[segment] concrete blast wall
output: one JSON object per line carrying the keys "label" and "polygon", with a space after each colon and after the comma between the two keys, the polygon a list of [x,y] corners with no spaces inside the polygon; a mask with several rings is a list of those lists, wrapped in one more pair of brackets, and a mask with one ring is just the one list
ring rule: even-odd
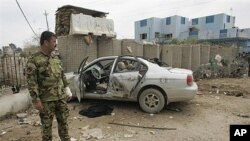
{"label": "concrete blast wall", "polygon": [[89,45],[86,44],[84,40],[84,36],[78,35],[71,35],[67,36],[62,36],[58,37],[58,49],[62,58],[63,66],[65,70],[65,72],[76,71],[81,62],[85,57],[89,56],[88,61],[89,62],[97,58],[97,43],[95,38],[94,38],[92,43]]}
{"label": "concrete blast wall", "polygon": [[173,56],[172,61],[172,67],[176,67],[181,68],[182,64],[181,66],[182,62],[182,48],[180,46],[176,45],[172,47],[173,51],[172,58]]}
{"label": "concrete blast wall", "polygon": [[238,53],[238,49],[236,47],[232,47],[228,48],[217,46],[214,46],[210,47],[210,58],[214,58],[218,53],[223,59],[230,61],[228,62],[232,62],[234,58],[231,56],[236,56]]}
{"label": "concrete blast wall", "polygon": [[159,46],[155,45],[143,45],[143,56],[147,58],[160,58],[160,56],[161,48]]}
{"label": "concrete blast wall", "polygon": [[192,51],[191,55],[192,53],[191,58],[191,70],[195,70],[198,69],[201,63],[200,61],[201,59],[200,60],[201,56],[200,45],[192,45]]}
{"label": "concrete blast wall", "polygon": [[170,45],[163,45],[162,48],[161,57],[162,61],[166,63],[171,66],[173,65],[172,61],[173,63],[173,50],[174,46]]}
{"label": "concrete blast wall", "polygon": [[182,51],[182,58],[181,56],[182,59],[181,64],[181,68],[190,69],[191,69],[191,65],[192,61],[191,63],[192,59],[192,46],[188,45],[184,45],[181,47]]}
{"label": "concrete blast wall", "polygon": [[157,45],[146,45],[140,44],[131,39],[125,39],[121,40],[115,39],[98,39],[94,38],[92,43],[89,45],[86,44],[84,40],[84,36],[68,35],[70,36],[62,36],[58,37],[58,48],[61,55],[65,70],[65,72],[76,71],[82,60],[87,56],[89,56],[88,62],[89,62],[99,57],[108,56],[130,55],[139,56],[143,56],[149,58],[159,58],[171,66],[174,67],[190,69],[194,71],[199,68],[200,64],[207,64],[210,58],[215,56],[217,54],[221,55],[223,59],[229,60],[230,62],[234,59],[238,52],[237,48],[230,47],[223,47],[204,45],[163,45],[158,47]]}
{"label": "concrete blast wall", "polygon": [[117,56],[121,55],[121,40],[115,39],[101,39],[103,40],[98,40],[98,52],[97,56],[99,57],[110,56]]}
{"label": "concrete blast wall", "polygon": [[201,57],[200,58],[200,64],[205,64],[209,62],[210,56],[210,46],[206,45],[201,45],[200,50]]}
{"label": "concrete blast wall", "polygon": [[[123,41],[122,39],[121,46],[121,54],[124,55],[130,55],[139,56],[143,56],[143,45],[138,43],[131,39],[124,39]],[[131,51],[133,52],[130,52]]]}
{"label": "concrete blast wall", "polygon": [[215,57],[215,55],[219,54],[222,58],[229,61],[229,64],[233,60],[238,53],[238,49],[233,47],[222,47],[214,46],[216,47],[204,45],[163,45],[162,48],[161,56],[161,60],[165,62],[169,65],[173,67],[183,68],[190,69],[194,71],[198,69],[200,65],[209,63],[209,59]]}

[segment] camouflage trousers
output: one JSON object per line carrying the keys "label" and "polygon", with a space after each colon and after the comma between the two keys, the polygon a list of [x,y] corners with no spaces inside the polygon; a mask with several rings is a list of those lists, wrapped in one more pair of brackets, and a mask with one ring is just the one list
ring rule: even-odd
{"label": "camouflage trousers", "polygon": [[42,136],[42,141],[52,141],[52,124],[54,116],[55,115],[57,120],[58,126],[58,133],[60,137],[61,141],[70,141],[70,137],[68,133],[68,126],[67,119],[69,115],[69,110],[67,104],[67,102],[63,99],[61,100],[55,101],[43,102],[44,109],[43,113],[40,113],[40,117],[42,126],[42,132],[41,130]]}

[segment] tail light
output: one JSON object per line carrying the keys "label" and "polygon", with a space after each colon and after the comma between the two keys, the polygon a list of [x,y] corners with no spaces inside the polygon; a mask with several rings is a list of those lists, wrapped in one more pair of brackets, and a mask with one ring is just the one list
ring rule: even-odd
{"label": "tail light", "polygon": [[188,86],[194,85],[193,84],[193,76],[191,75],[187,75],[187,77],[186,81]]}

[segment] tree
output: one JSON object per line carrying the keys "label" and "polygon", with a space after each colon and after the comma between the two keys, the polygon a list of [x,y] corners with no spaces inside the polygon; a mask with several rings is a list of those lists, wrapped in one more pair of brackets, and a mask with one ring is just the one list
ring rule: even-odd
{"label": "tree", "polygon": [[15,44],[11,43],[9,45],[13,51],[17,49],[15,48],[17,48]]}

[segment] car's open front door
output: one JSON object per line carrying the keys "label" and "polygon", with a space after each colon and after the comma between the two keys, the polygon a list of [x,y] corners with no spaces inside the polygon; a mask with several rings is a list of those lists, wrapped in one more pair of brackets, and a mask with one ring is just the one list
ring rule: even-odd
{"label": "car's open front door", "polygon": [[85,65],[88,58],[88,56],[85,58],[84,58],[79,66],[78,70],[77,74],[78,72],[78,75],[74,77],[74,84],[76,92],[76,96],[79,102],[81,101],[81,99],[83,96],[85,92],[85,87],[83,75],[83,70],[85,69],[83,69]]}

